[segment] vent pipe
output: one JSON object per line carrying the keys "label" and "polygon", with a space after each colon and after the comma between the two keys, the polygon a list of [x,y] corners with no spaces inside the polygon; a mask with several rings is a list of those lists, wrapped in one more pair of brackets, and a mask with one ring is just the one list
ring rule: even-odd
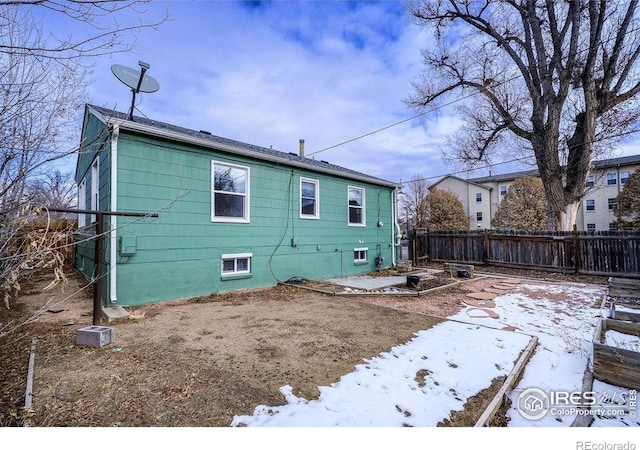
{"label": "vent pipe", "polygon": [[299,155],[300,157],[304,157],[305,156],[304,151],[304,145],[305,141],[304,139],[300,139],[299,142]]}

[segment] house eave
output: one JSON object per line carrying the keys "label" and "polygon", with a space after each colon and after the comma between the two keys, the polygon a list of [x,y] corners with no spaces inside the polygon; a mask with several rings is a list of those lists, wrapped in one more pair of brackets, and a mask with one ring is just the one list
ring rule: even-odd
{"label": "house eave", "polygon": [[169,130],[159,128],[133,121],[125,120],[118,118],[106,118],[98,112],[94,111],[106,124],[114,126],[118,125],[121,131],[128,131],[188,144],[196,146],[220,151],[287,166],[295,167],[358,181],[386,187],[394,189],[399,188],[398,184],[371,177],[348,173],[333,169],[329,167],[325,168],[314,164],[308,164],[303,161],[298,161],[272,155],[258,153],[239,147],[218,142],[213,142],[207,139],[187,135]]}

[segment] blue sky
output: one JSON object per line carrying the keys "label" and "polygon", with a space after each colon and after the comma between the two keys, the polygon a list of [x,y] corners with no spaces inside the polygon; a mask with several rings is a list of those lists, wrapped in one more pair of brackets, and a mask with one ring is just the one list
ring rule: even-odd
{"label": "blue sky", "polygon": [[[410,22],[405,1],[284,1],[248,2],[216,1],[155,1],[145,7],[144,20],[153,21],[167,12],[171,18],[156,29],[147,29],[135,34],[136,44],[132,51],[103,57],[95,61],[89,93],[91,103],[127,112],[131,99],[131,92],[112,75],[110,66],[116,64],[137,68],[139,59],[150,64],[149,74],[161,84],[159,92],[138,96],[136,114],[197,130],[207,130],[217,135],[286,152],[298,152],[299,139],[304,139],[307,155],[392,181],[407,181],[416,175],[434,181],[457,168],[444,163],[442,156],[446,137],[455,131],[461,123],[451,107],[407,121],[416,113],[403,101],[413,93],[412,83],[422,70],[421,51],[431,44],[431,36]],[[513,166],[493,167],[493,174],[513,170]],[[357,138],[399,122],[403,122],[359,139]],[[474,172],[476,176],[488,174],[486,170]],[[124,23],[137,17],[121,18]]]}

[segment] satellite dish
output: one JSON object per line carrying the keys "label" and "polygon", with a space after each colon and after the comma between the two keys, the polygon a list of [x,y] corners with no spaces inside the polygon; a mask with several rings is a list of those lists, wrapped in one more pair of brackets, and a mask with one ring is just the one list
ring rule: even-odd
{"label": "satellite dish", "polygon": [[141,92],[148,93],[152,93],[158,91],[160,87],[159,83],[153,78],[145,73],[150,67],[150,65],[142,61],[137,62],[141,68],[140,71],[123,65],[115,64],[111,66],[111,71],[122,83],[131,88],[132,92],[132,102],[128,117],[129,120],[133,120],[133,111],[135,103],[135,98],[136,94]]}

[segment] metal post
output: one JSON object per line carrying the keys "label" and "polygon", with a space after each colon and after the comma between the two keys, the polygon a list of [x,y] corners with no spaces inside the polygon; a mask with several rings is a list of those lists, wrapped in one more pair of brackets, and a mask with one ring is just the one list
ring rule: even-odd
{"label": "metal post", "polygon": [[102,306],[102,286],[103,264],[103,248],[104,236],[103,213],[99,211],[96,215],[96,230],[94,278],[93,301],[93,325],[100,325]]}
{"label": "metal post", "polygon": [[96,215],[96,227],[95,260],[93,285],[93,325],[99,325],[101,319],[102,303],[102,288],[103,266],[104,230],[104,226],[103,219],[105,215],[110,215],[126,217],[146,217],[157,218],[158,214],[154,213],[119,212],[111,211],[82,210],[78,209],[60,208],[46,208],[51,212],[75,213],[82,214],[92,214]]}

